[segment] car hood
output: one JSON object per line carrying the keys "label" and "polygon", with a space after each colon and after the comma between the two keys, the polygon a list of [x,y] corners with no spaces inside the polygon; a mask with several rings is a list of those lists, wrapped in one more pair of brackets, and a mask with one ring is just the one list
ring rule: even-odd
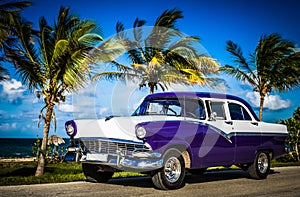
{"label": "car hood", "polygon": [[135,126],[140,123],[145,122],[157,121],[180,120],[182,119],[182,117],[170,116],[164,116],[159,115],[155,116],[141,116],[119,117],[113,117],[105,119],[90,119],[74,120],[76,124],[77,128],[77,133],[74,138],[89,138],[93,137],[102,138],[110,138],[126,140],[141,142],[141,140],[137,139],[135,132]]}

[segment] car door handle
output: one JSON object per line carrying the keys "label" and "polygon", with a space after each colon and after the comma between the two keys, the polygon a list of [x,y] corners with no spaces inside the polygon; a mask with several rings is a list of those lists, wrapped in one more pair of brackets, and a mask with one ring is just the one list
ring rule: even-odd
{"label": "car door handle", "polygon": [[256,126],[258,126],[258,122],[252,122],[250,123]]}
{"label": "car door handle", "polygon": [[225,121],[226,125],[227,124],[233,125],[233,122],[231,121]]}

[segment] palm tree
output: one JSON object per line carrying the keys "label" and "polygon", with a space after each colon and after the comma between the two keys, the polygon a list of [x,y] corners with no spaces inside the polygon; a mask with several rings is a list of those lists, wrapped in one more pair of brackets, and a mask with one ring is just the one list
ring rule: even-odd
{"label": "palm tree", "polygon": [[300,84],[300,52],[297,52],[297,46],[292,42],[284,39],[278,34],[273,33],[269,35],[265,35],[261,37],[253,54],[250,54],[250,61],[247,61],[243,54],[241,49],[238,45],[231,41],[227,42],[226,50],[234,57],[233,61],[238,65],[234,66],[227,65],[219,69],[229,75],[236,77],[236,79],[249,83],[253,87],[253,91],[258,92],[260,96],[260,102],[259,117],[262,121],[263,108],[265,97],[273,90],[282,92],[283,91],[289,90]]}
{"label": "palm tree", "polygon": [[[136,18],[132,31],[125,31],[124,25],[118,21],[116,28],[117,33],[116,38],[122,45],[126,53],[125,54],[129,59],[129,66],[119,62],[114,59],[110,61],[118,70],[114,70],[106,72],[101,72],[94,75],[93,80],[101,78],[114,79],[127,79],[137,81],[140,87],[148,86],[151,94],[159,87],[164,91],[171,83],[194,84],[199,84],[204,85],[215,81],[214,79],[204,75],[216,74],[218,71],[218,63],[212,58],[202,54],[198,54],[195,45],[197,45],[200,39],[194,36],[184,36],[175,26],[176,20],[183,18],[182,11],[174,9],[165,11],[157,19],[153,27],[143,27],[146,21]],[[146,34],[147,30],[150,33]]]}
{"label": "palm tree", "polygon": [[[12,35],[14,31],[14,17],[19,15],[20,12],[25,8],[31,5],[32,5],[32,3],[27,1],[13,2],[8,2],[8,3],[2,0],[0,0],[0,50],[2,54],[3,52],[3,46],[11,33]],[[0,81],[9,79],[8,78],[8,71],[0,63]],[[1,54],[0,58],[0,62],[5,62],[6,60]]]}
{"label": "palm tree", "polygon": [[47,24],[45,18],[41,18],[39,22],[39,31],[32,31],[31,24],[20,18],[16,21],[16,27],[18,39],[10,41],[10,45],[5,47],[7,57],[12,60],[18,72],[22,79],[23,83],[28,85],[29,90],[40,90],[36,92],[38,97],[43,97],[45,105],[41,110],[39,119],[44,119],[44,130],[42,144],[35,176],[41,176],[44,172],[46,148],[51,121],[55,121],[54,106],[59,103],[65,101],[65,94],[69,92],[74,92],[84,85],[88,79],[90,54],[88,53],[103,39],[98,34],[97,27],[95,23],[89,20],[81,20],[78,16],[70,14],[69,8],[65,8],[61,7],[59,12],[57,21],[53,27]]}

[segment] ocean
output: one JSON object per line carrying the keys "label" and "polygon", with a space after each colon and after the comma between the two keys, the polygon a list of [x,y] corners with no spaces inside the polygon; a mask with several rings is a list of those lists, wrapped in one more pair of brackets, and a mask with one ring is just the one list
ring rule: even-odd
{"label": "ocean", "polygon": [[[36,143],[36,138],[0,138],[0,158],[22,158],[35,157],[35,156],[32,151],[32,146],[33,148],[35,141]],[[70,145],[70,139],[64,139],[65,143],[59,145],[59,150],[60,154],[64,154],[66,152],[66,148]]]}

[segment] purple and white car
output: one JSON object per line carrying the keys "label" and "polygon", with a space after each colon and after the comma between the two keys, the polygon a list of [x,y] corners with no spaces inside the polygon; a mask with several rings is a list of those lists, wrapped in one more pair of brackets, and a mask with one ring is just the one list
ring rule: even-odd
{"label": "purple and white car", "polygon": [[148,95],[130,117],[108,117],[104,119],[92,119],[72,120],[65,123],[66,131],[72,140],[72,146],[68,148],[65,160],[81,160],[84,173],[88,180],[96,182],[107,182],[116,171],[137,171],[151,175],[154,186],[160,189],[176,189],[184,186],[186,169],[193,174],[202,174],[208,167],[236,165],[249,172],[251,177],[257,179],[265,179],[270,171],[270,160],[285,153],[285,140],[288,133],[285,125],[267,123],[259,121],[250,105],[242,99],[232,95],[196,92],[167,92]]}

